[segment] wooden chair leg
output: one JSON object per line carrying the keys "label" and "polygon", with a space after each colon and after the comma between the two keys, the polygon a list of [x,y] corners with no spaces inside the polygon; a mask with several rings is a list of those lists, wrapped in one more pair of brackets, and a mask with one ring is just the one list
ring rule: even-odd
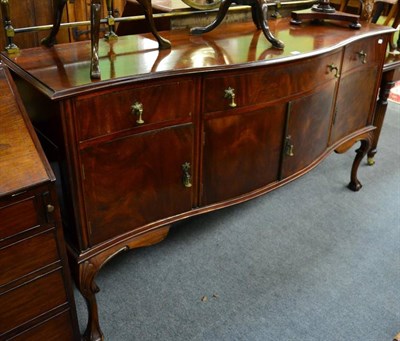
{"label": "wooden chair leg", "polygon": [[63,11],[65,6],[67,2],[67,0],[53,0],[53,26],[51,30],[49,35],[46,38],[42,39],[41,44],[45,45],[45,46],[49,47],[53,46],[56,42],[56,36],[59,30],[61,22]]}
{"label": "wooden chair leg", "polygon": [[101,12],[101,0],[92,0],[91,3],[90,19],[91,23],[91,58],[90,77],[93,79],[99,79],[101,76],[99,65],[99,57],[98,53],[99,45],[100,20]]}

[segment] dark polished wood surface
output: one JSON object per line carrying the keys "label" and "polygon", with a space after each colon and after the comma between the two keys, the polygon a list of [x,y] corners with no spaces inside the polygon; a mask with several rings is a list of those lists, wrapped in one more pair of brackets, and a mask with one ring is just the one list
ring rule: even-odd
{"label": "dark polished wood surface", "polygon": [[18,113],[25,110],[17,95],[15,87],[10,82],[11,78],[7,78],[4,70],[0,63],[0,110],[1,114],[0,127],[0,196],[8,194],[32,185],[36,185],[54,179],[50,167],[44,159],[44,156],[39,153],[32,137],[34,134],[32,130],[26,129],[26,123],[23,116]]}
{"label": "dark polished wood surface", "polygon": [[52,98],[58,98],[100,88],[112,83],[122,83],[136,79],[140,80],[179,74],[246,67],[250,64],[264,65],[308,57],[346,45],[361,36],[371,35],[394,30],[371,24],[364,24],[360,30],[352,30],[339,23],[326,23],[318,26],[307,24],[296,26],[288,25],[289,19],[270,20],[271,32],[286,45],[284,50],[274,49],[261,33],[252,23],[242,23],[223,25],[211,32],[200,36],[191,36],[187,30],[161,32],[172,44],[172,50],[158,50],[158,44],[150,34],[119,37],[116,41],[101,41],[99,49],[101,80],[91,80],[89,75],[90,63],[90,42],[86,41],[70,44],[60,44],[51,48],[41,47],[23,50],[14,57],[3,54],[5,63],[15,63],[29,73],[38,88]]}

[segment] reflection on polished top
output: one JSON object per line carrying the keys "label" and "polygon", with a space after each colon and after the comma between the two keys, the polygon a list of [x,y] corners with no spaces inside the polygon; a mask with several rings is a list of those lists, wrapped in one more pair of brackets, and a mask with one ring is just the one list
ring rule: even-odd
{"label": "reflection on polished top", "polygon": [[285,43],[285,50],[274,49],[264,36],[261,30],[257,30],[252,22],[221,25],[212,32],[199,36],[191,36],[187,30],[177,30],[163,32],[163,36],[172,42],[171,50],[157,50],[158,44],[150,34],[122,36],[116,41],[101,41],[99,49],[101,80],[91,80],[89,75],[90,61],[90,41],[56,45],[52,48],[41,47],[22,50],[17,56],[2,55],[6,64],[17,64],[30,75],[32,82],[40,82],[39,88],[51,98],[59,98],[72,95],[84,91],[89,91],[95,87],[120,84],[129,81],[191,73],[205,72],[247,66],[259,66],[303,58],[329,51],[347,44],[361,36],[369,36],[392,31],[392,28],[363,23],[362,28],[355,31],[340,23],[326,23],[319,25],[305,23],[299,26],[290,25],[289,19],[270,20],[271,32]]}

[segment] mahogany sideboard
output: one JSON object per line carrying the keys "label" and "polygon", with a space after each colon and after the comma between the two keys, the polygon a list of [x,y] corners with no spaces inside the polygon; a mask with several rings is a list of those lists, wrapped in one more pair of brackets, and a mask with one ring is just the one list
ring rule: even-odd
{"label": "mahogany sideboard", "polygon": [[3,60],[14,73],[14,77],[31,119],[43,138],[48,157],[59,163],[63,193],[62,209],[66,238],[75,280],[88,305],[89,321],[84,337],[90,340],[104,339],[100,326],[95,295],[99,290],[94,280],[99,270],[108,260],[124,250],[154,244],[166,237],[171,224],[185,218],[236,204],[266,193],[295,179],[312,169],[332,152],[346,152],[355,142],[360,142],[350,174],[350,189],[357,191],[362,187],[357,175],[358,166],[369,150],[374,136],[374,112],[387,44],[392,28],[366,24],[359,30],[353,30],[339,23],[327,22],[320,25],[304,24],[292,27],[287,18],[269,22],[274,36],[285,43],[285,50],[274,49],[252,23],[226,24],[203,36],[191,36],[184,30],[163,32],[163,36],[172,42],[172,49],[160,51],[152,36],[147,34],[120,37],[117,41],[101,42],[99,51],[102,80],[90,80],[90,41],[27,49],[14,56],[3,55]]}
{"label": "mahogany sideboard", "polygon": [[80,339],[73,296],[72,287],[55,188],[55,178],[24,109],[10,74],[0,62],[0,236],[0,340],[38,340],[71,341]]}

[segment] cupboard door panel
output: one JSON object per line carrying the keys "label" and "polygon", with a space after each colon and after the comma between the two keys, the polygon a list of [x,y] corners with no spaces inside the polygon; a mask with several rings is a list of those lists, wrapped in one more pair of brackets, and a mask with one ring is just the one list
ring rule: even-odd
{"label": "cupboard door panel", "polygon": [[376,83],[376,79],[378,76],[378,71],[377,67],[360,69],[355,72],[348,74],[341,79],[338,94],[337,101],[330,142],[332,144],[338,141],[342,138],[371,123],[371,114],[375,105],[376,99],[375,95]]}
{"label": "cupboard door panel", "polygon": [[[288,113],[288,122],[285,140],[286,146],[283,154],[282,173],[282,179],[301,170],[308,166],[324,153],[328,145],[329,133],[331,121],[334,95],[337,82],[332,80],[319,90],[312,94],[292,102],[291,107]],[[290,154],[288,150],[290,144],[292,147]]]}
{"label": "cupboard door panel", "polygon": [[[90,239],[91,245],[101,242],[149,223],[190,210],[192,206],[192,187],[188,188],[183,185],[183,176],[182,165],[187,162],[191,163],[193,172],[193,125],[188,124],[126,137],[85,150],[82,154],[82,159],[84,167],[84,189],[87,219],[91,234]],[[195,177],[192,172],[192,182]]]}
{"label": "cupboard door panel", "polygon": [[204,132],[203,171],[203,182],[202,205],[206,205],[240,196],[277,180],[278,177],[283,135],[286,104],[278,105],[248,112],[244,114],[212,118],[205,121]]}

